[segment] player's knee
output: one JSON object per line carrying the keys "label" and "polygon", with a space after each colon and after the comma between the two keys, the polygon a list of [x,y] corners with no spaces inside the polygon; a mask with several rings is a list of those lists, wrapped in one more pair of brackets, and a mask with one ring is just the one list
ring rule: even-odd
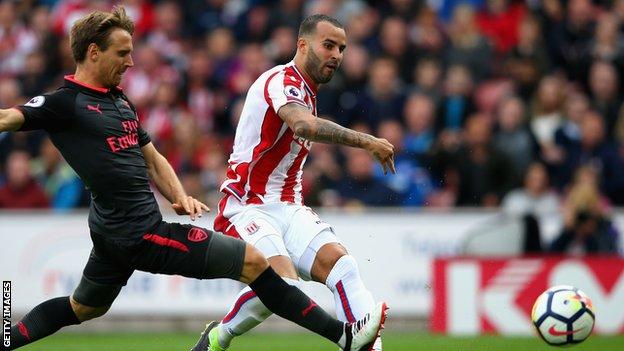
{"label": "player's knee", "polygon": [[327,276],[339,260],[344,260],[344,257],[351,257],[349,261],[353,260],[357,268],[357,264],[352,256],[348,255],[346,249],[341,245],[337,243],[330,243],[323,246],[318,252],[314,260],[311,273],[313,277],[319,281],[324,282]]}
{"label": "player's knee", "polygon": [[259,250],[248,244],[246,246],[244,265],[241,277],[241,281],[247,283],[254,281],[259,275],[269,267],[269,263]]}
{"label": "player's knee", "polygon": [[70,300],[71,306],[76,316],[80,322],[82,322],[99,317],[105,314],[109,310],[111,306],[93,307],[84,305],[78,302],[71,298]]}

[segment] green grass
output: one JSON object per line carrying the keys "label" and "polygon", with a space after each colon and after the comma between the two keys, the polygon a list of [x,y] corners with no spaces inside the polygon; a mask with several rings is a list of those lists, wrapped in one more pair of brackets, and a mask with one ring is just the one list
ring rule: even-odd
{"label": "green grass", "polygon": [[[187,350],[195,343],[197,335],[185,333],[132,333],[86,334],[60,333],[22,349],[25,351],[131,351],[160,351]],[[389,332],[384,334],[384,351],[488,351],[492,350],[511,351],[553,351],[558,349],[549,346],[537,338],[514,338],[495,336],[469,337],[464,338],[440,336],[421,333],[393,333]],[[266,334],[252,333],[236,339],[229,351],[336,351],[337,347],[317,336],[305,333],[281,334]],[[573,351],[624,351],[624,336],[610,337],[601,337],[593,335],[585,342],[572,348]]]}

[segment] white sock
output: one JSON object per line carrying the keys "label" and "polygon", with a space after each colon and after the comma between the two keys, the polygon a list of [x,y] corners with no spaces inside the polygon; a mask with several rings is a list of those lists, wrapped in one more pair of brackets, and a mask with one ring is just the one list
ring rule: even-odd
{"label": "white sock", "polygon": [[[234,337],[241,335],[254,328],[268,318],[273,313],[265,307],[265,306],[251,289],[247,286],[239,292],[235,301],[229,311],[223,319],[218,327],[218,337],[219,343],[222,348],[227,348]],[[301,289],[301,281],[289,278],[282,278],[289,284],[297,287]]]}
{"label": "white sock", "polygon": [[367,290],[362,281],[359,271],[357,263],[352,255],[343,255],[336,263],[327,277],[326,284],[333,293],[336,307],[336,313],[340,321],[354,322],[362,318],[375,307],[375,303],[372,294]]}

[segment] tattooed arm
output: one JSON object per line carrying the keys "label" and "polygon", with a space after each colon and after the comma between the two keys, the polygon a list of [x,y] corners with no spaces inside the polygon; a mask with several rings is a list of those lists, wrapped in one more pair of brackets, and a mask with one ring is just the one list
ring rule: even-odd
{"label": "tattooed arm", "polygon": [[314,116],[306,108],[294,103],[290,103],[285,105],[279,109],[278,114],[284,120],[297,136],[316,142],[345,145],[365,149],[380,163],[383,168],[385,175],[388,170],[395,174],[394,162],[393,160],[394,154],[394,147],[387,140],[378,138],[368,134],[359,132],[346,128],[328,120]]}

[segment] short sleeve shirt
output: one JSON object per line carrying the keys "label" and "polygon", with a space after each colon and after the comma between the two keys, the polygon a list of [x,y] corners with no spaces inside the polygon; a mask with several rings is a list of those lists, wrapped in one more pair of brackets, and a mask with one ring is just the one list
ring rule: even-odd
{"label": "short sleeve shirt", "polygon": [[149,186],[147,167],[141,148],[151,142],[148,134],[142,129],[135,110],[119,88],[107,89],[90,86],[77,81],[71,76],[65,76],[65,85],[53,92],[34,97],[24,105],[16,107],[23,113],[25,120],[20,130],[29,130],[42,129],[48,132],[52,141],[92,193],[92,202],[90,207],[89,224],[92,231],[119,241],[132,241],[138,239],[162,220],[157,203]]}

